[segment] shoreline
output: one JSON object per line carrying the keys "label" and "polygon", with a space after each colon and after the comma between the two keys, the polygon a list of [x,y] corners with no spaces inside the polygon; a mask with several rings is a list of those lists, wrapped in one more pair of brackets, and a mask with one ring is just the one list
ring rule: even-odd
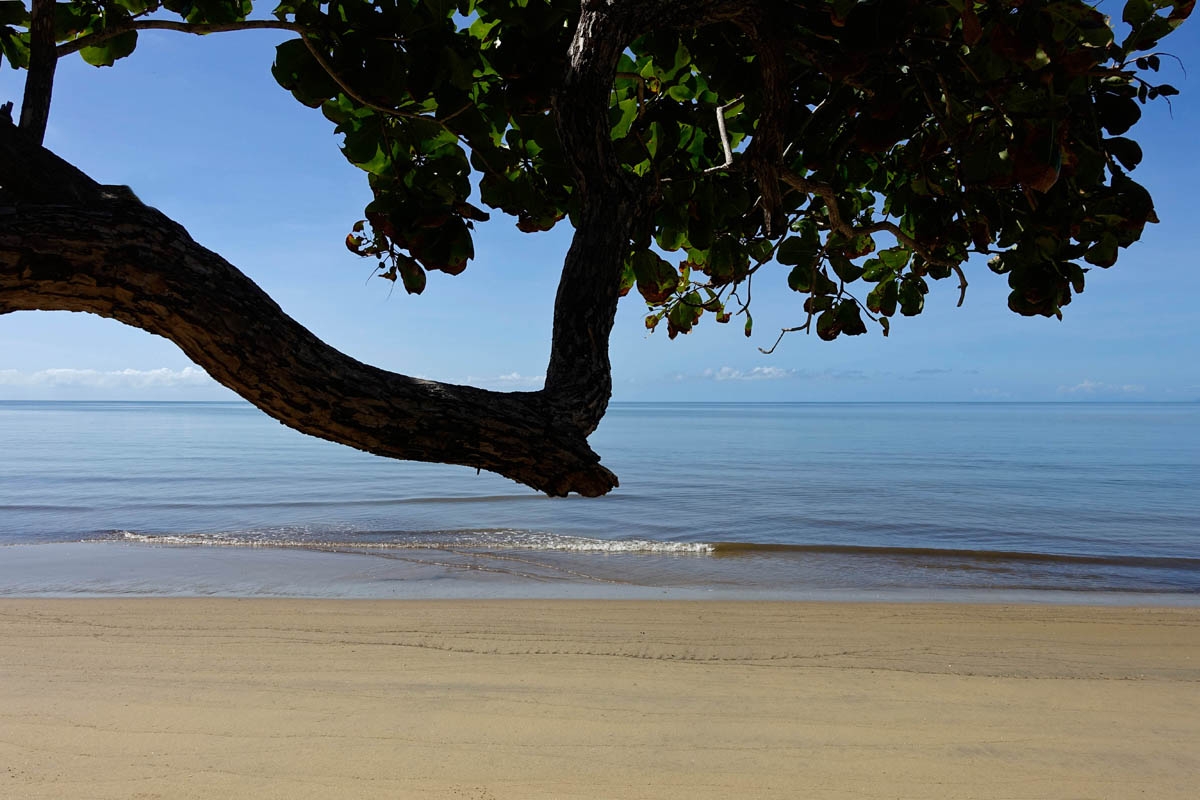
{"label": "shoreline", "polygon": [[329,600],[136,598],[128,599],[0,599],[0,788],[19,798],[185,798],[627,798],[1009,798],[1126,797],[1191,798],[1200,756],[1200,609],[1047,605],[581,600]]}
{"label": "shoreline", "polygon": [[35,597],[201,597],[389,600],[511,599],[572,600],[736,600],[740,601],[1037,604],[1200,608],[1200,592],[1094,587],[1081,582],[1042,580],[1039,586],[917,584],[922,573],[911,568],[894,584],[879,582],[880,569],[857,571],[853,562],[831,570],[825,565],[813,567],[800,560],[782,565],[778,560],[725,555],[523,553],[501,551],[481,553],[431,549],[379,553],[280,547],[230,547],[97,541],[0,545],[0,598]]}

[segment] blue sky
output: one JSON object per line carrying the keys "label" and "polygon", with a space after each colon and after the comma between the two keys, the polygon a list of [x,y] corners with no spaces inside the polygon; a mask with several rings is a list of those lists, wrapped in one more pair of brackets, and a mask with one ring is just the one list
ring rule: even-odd
{"label": "blue sky", "polygon": [[[238,32],[199,38],[169,32],[145,32],[135,55],[112,68],[95,69],[73,56],[60,64],[46,145],[102,182],[123,184],[185,226],[196,240],[224,256],[267,290],[286,311],[331,344],[363,361],[412,375],[512,389],[537,388],[548,358],[552,304],[568,227],[535,236],[521,234],[500,214],[478,231],[476,260],[461,277],[432,274],[425,295],[413,298],[370,276],[369,263],[348,253],[341,242],[369,198],[365,176],[342,159],[332,127],[319,112],[303,107],[273,81],[269,69],[281,32]],[[1109,271],[1092,270],[1086,292],[1067,308],[1065,321],[1022,318],[1006,310],[1006,280],[989,272],[981,260],[968,265],[971,287],[961,310],[951,280],[936,284],[921,317],[897,320],[887,340],[876,332],[828,343],[800,334],[789,335],[771,357],[758,352],[772,343],[780,327],[802,321],[801,297],[786,289],[786,267],[758,277],[754,295],[755,336],[747,341],[738,325],[720,326],[707,319],[693,333],[670,342],[663,331],[647,337],[636,292],[623,300],[612,341],[615,400],[811,401],[1200,400],[1200,275],[1195,268],[1200,226],[1195,208],[1200,169],[1195,139],[1200,123],[1200,21],[1196,18],[1167,40],[1193,77],[1164,59],[1163,79],[1181,88],[1171,117],[1164,102],[1149,105],[1134,132],[1146,155],[1134,176],[1152,191],[1161,221]],[[109,320],[79,314],[24,312],[0,316],[0,399],[233,399],[167,341]],[[0,98],[20,100],[23,73],[0,70]]]}

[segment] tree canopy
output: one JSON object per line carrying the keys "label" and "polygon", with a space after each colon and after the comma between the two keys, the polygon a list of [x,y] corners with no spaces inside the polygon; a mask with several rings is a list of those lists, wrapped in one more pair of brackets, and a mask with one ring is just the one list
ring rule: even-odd
{"label": "tree canopy", "polygon": [[[646,326],[674,337],[709,319],[752,331],[752,286],[797,292],[797,329],[831,340],[922,313],[930,281],[950,279],[966,294],[968,258],[978,253],[1009,282],[1008,307],[1021,315],[1061,316],[1093,267],[1109,268],[1156,218],[1151,197],[1131,176],[1143,154],[1129,133],[1145,103],[1178,94],[1159,78],[1161,41],[1190,15],[1194,1],[1127,0],[1118,25],[1081,0],[415,0],[320,2],[286,0],[264,15],[248,0],[0,1],[0,49],[6,66],[29,70],[18,124],[0,121],[0,311],[65,308],[102,314],[170,338],[217,379],[292,427],[387,456],[470,465],[499,472],[549,493],[602,494],[617,483],[586,444],[612,394],[607,345],[618,298],[635,290],[646,305]],[[506,394],[410,378],[365,366],[317,341],[231,265],[192,241],[181,227],[119,188],[99,185],[42,147],[57,60],[76,53],[93,66],[110,66],[135,54],[139,33],[155,29],[207,35],[252,28],[278,28],[296,34],[278,46],[272,71],[277,83],[330,120],[345,158],[365,173],[373,198],[358,221],[347,220],[346,246],[410,293],[424,292],[429,269],[459,275],[475,256],[472,232],[497,212],[528,232],[573,226],[556,302],[551,356],[543,391]]]}

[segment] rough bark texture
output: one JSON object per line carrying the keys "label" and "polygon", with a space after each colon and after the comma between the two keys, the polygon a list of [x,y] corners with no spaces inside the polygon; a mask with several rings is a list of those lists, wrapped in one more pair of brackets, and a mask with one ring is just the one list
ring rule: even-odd
{"label": "rough bark texture", "polygon": [[[300,431],[385,456],[422,461],[459,464],[496,472],[552,495],[601,495],[618,484],[585,441],[604,415],[612,389],[608,344],[617,306],[620,270],[645,199],[617,164],[610,139],[607,102],[619,56],[637,33],[660,27],[693,26],[737,16],[755,4],[742,0],[585,0],[569,53],[569,66],[555,101],[559,134],[570,157],[580,203],[575,235],[565,261],[555,306],[552,347],[545,388],[540,392],[502,393],[417,379],[365,365],[327,346],[287,315],[247,277],[214,253],[195,243],[181,226],[138,201],[125,187],[104,187],[40,146],[52,84],[56,51],[45,33],[53,2],[36,0],[33,25],[37,64],[31,58],[21,129],[0,119],[0,314],[20,310],[84,310],[169,338],[217,380],[275,418]],[[159,26],[152,21],[139,21],[133,27]]]}
{"label": "rough bark texture", "polygon": [[619,59],[628,35],[623,23],[603,2],[585,3],[568,55],[568,70],[554,104],[560,137],[571,164],[583,209],[564,266],[556,299],[551,353],[545,388],[555,405],[587,434],[594,430],[605,413],[612,388],[608,343],[617,308],[620,275],[638,214],[635,191],[620,170],[609,135],[608,100]]}
{"label": "rough bark texture", "polygon": [[640,217],[645,213],[647,198],[619,166],[610,136],[609,97],[620,57],[628,43],[642,31],[678,25],[693,26],[735,17],[754,5],[741,0],[584,0],[568,54],[568,68],[554,103],[559,135],[572,168],[582,209],[572,243],[565,260],[555,305],[552,347],[544,390],[556,411],[588,435],[596,428],[605,413],[612,389],[608,343],[618,303],[620,273]]}
{"label": "rough bark texture", "polygon": [[33,0],[31,11],[30,34],[30,51],[28,71],[21,111],[20,126],[35,143],[39,144],[43,141],[47,123],[57,59],[54,26],[55,0]]}
{"label": "rough bark texture", "polygon": [[411,378],[365,365],[329,347],[288,316],[250,280],[221,258],[193,242],[183,229],[155,211],[131,199],[114,197],[86,209],[75,206],[20,206],[0,209],[0,313],[29,309],[83,311],[109,317],[170,339],[212,376],[272,416],[297,430],[381,455],[413,460],[459,464],[491,470],[551,494],[600,495],[617,485],[615,476],[601,465],[583,435],[551,414],[540,393],[502,393]]}

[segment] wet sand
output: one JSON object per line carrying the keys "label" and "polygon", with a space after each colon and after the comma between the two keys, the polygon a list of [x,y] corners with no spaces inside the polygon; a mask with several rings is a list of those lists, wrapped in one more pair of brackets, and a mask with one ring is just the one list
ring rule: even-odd
{"label": "wet sand", "polygon": [[0,600],[0,798],[899,798],[1193,798],[1200,776],[1200,608],[631,601],[372,601],[189,599]]}

